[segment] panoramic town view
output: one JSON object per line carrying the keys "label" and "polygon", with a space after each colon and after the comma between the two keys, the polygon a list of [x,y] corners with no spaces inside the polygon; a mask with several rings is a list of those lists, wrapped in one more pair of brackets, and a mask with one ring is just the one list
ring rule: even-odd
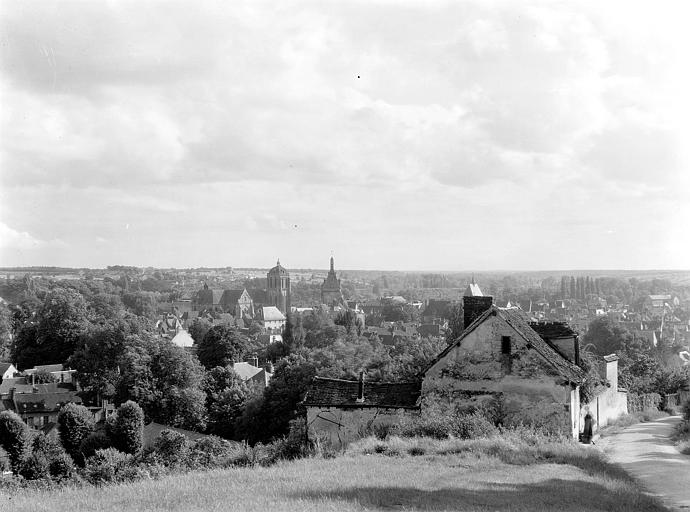
{"label": "panoramic town view", "polygon": [[690,272],[689,71],[684,53],[690,42],[684,3],[520,1],[155,1],[0,1],[0,511],[241,511],[676,511],[690,508]]}

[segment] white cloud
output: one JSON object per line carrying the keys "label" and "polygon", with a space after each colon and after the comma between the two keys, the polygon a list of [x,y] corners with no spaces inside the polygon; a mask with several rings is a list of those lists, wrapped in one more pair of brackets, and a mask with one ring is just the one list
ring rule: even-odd
{"label": "white cloud", "polygon": [[[457,268],[482,265],[551,267],[553,239],[599,246],[597,253],[556,255],[565,267],[616,265],[622,247],[634,247],[630,218],[651,232],[656,211],[680,204],[689,156],[686,143],[689,74],[681,51],[688,37],[680,3],[652,11],[638,4],[546,2],[318,3],[207,2],[193,7],[188,2],[100,3],[64,2],[33,4],[9,1],[0,12],[0,30],[4,35],[0,65],[0,170],[2,214],[8,225],[22,227],[17,236],[43,262],[118,263],[117,258],[138,264],[253,264],[265,254],[292,251],[300,265],[317,264],[319,250],[348,254],[354,267],[385,267],[395,255],[401,268]],[[637,265],[663,266],[668,259],[661,252],[641,255]],[[39,240],[66,240],[71,250],[50,249]],[[172,225],[185,242],[158,241]],[[434,253],[435,244],[442,240],[457,251]],[[605,238],[588,233],[593,225],[599,233],[614,231]],[[467,247],[493,254],[478,258]],[[409,247],[414,236],[425,242]],[[203,250],[212,239],[215,251]],[[454,236],[467,243],[448,243]]]}

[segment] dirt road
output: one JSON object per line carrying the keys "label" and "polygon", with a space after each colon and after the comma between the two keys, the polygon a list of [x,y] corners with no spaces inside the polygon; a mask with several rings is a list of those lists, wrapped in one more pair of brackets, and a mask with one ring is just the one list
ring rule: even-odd
{"label": "dirt road", "polygon": [[649,492],[663,499],[665,504],[675,510],[690,510],[690,456],[680,454],[669,438],[675,425],[680,421],[680,417],[674,416],[651,422],[634,425],[617,434],[605,437],[598,443],[610,457],[612,461],[618,463],[644,485]]}

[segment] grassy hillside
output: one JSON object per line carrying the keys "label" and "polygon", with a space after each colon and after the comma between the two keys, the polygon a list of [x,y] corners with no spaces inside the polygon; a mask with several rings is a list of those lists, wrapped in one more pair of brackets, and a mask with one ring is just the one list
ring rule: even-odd
{"label": "grassy hillside", "polygon": [[583,469],[574,465],[548,463],[523,465],[504,462],[500,454],[493,455],[465,452],[444,455],[398,456],[352,454],[333,459],[314,458],[280,463],[272,467],[244,468],[189,473],[133,483],[96,488],[90,486],[49,491],[21,491],[10,496],[0,496],[0,503],[8,503],[12,512],[51,512],[56,510],[120,512],[139,511],[183,512],[204,511],[301,511],[424,510],[439,511],[450,510],[473,511],[505,510],[510,511],[665,511],[656,501],[640,493],[635,484],[613,468],[579,463]]}

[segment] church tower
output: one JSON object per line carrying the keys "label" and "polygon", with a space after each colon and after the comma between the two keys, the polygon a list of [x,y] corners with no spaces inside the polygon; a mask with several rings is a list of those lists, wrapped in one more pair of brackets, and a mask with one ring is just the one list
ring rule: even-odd
{"label": "church tower", "polygon": [[267,274],[267,298],[269,304],[276,307],[284,314],[290,312],[291,303],[290,294],[290,278],[289,273],[285,268],[280,265],[279,259],[276,266],[269,270]]}
{"label": "church tower", "polygon": [[329,305],[340,304],[344,304],[340,281],[337,277],[334,268],[334,258],[330,257],[330,269],[326,278],[321,287],[321,303]]}

